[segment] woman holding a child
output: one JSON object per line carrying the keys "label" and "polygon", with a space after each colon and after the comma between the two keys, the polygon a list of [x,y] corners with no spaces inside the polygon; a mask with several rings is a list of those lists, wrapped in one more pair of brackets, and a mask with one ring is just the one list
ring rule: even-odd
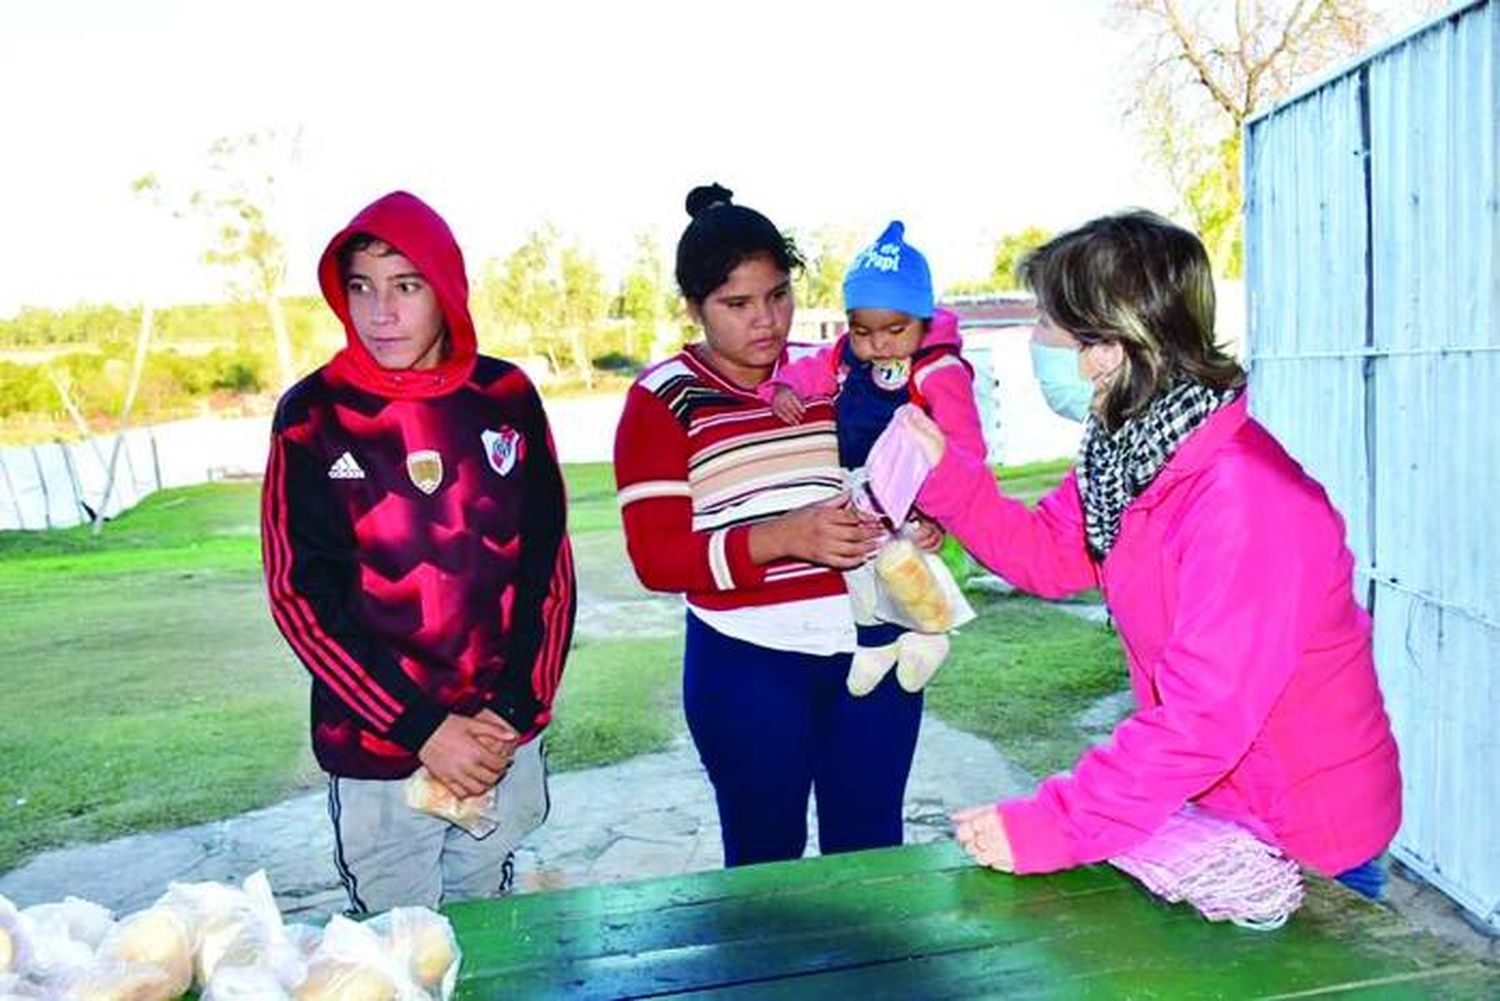
{"label": "woman holding a child", "polygon": [[1125,647],[1137,710],[1066,773],[1045,780],[1033,796],[957,812],[958,841],[981,863],[1018,874],[1047,872],[1109,859],[1136,847],[1187,806],[1233,821],[1302,865],[1376,895],[1380,876],[1374,864],[1399,827],[1401,794],[1397,752],[1373,667],[1370,618],[1353,598],[1353,563],[1340,518],[1324,492],[1249,413],[1244,371],[1213,342],[1214,297],[1208,259],[1196,236],[1150,213],[1134,212],[1095,220],[1038,248],[1021,265],[1044,318],[1035,352],[1039,371],[1061,364],[1079,392],[1049,391],[1049,401],[1080,397],[1091,401],[1077,469],[1033,510],[999,492],[989,467],[956,449],[942,447],[942,432],[919,414],[903,416],[930,444],[936,467],[919,498],[921,509],[955,535],[978,560],[1024,590],[1051,597],[1099,587]]}
{"label": "woman holding a child", "polygon": [[784,423],[756,393],[783,357],[794,311],[790,273],[801,264],[794,247],[763,214],[732,202],[730,192],[716,185],[693,190],[686,205],[692,218],[677,247],[676,276],[690,314],[703,330],[703,339],[644,372],[629,392],[617,433],[614,464],[629,555],[641,581],[651,589],[685,594],[687,605],[683,690],[688,725],[716,793],[727,865],[801,857],[806,845],[809,793],[816,790],[819,847],[824,854],[901,843],[902,801],[920,724],[922,697],[903,690],[892,675],[860,699],[846,689],[856,629],[841,573],[869,557],[881,530],[846,503],[833,405],[828,399],[809,400],[799,423]]}

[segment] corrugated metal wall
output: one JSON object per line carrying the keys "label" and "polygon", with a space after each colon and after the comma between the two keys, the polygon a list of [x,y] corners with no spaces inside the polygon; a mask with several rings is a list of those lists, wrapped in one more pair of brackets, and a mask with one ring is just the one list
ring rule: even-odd
{"label": "corrugated metal wall", "polygon": [[1375,613],[1377,663],[1402,754],[1406,815],[1394,852],[1482,920],[1500,930],[1500,261],[1500,66],[1500,5],[1492,0],[1461,7],[1248,124],[1246,145],[1247,245],[1252,407],[1328,490],[1346,520],[1361,570],[1356,588]]}

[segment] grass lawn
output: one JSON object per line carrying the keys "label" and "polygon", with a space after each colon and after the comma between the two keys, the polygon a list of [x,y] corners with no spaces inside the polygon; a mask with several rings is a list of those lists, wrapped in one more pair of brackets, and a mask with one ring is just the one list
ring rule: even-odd
{"label": "grass lawn", "polygon": [[954,636],[950,657],[928,686],[926,709],[955,726],[990,740],[1006,757],[1037,777],[1069,767],[1091,739],[1073,720],[1102,697],[1125,688],[1126,676],[1120,644],[1111,629],[1067,614],[1038,599],[1019,594],[1004,596],[971,593],[968,597],[979,615]]}
{"label": "grass lawn", "polygon": [[[0,532],[0,601],[6,624],[0,639],[0,871],[47,847],[217,819],[270,803],[321,783],[307,740],[307,677],[270,621],[259,571],[258,483],[219,483],[157,493],[92,537],[87,527],[49,532]],[[1117,645],[1108,632],[1029,599],[975,596],[981,617],[956,638],[953,657],[932,685],[929,709],[956,725],[993,739],[1006,754],[1037,773],[1066,763],[1084,739],[1070,723],[1077,710],[1124,683]],[[548,740],[555,769],[586,767],[665,747],[684,728],[680,707],[680,614],[668,607],[667,630],[641,637],[628,628],[579,630]],[[585,603],[620,606],[632,626],[644,619],[633,603],[644,597],[625,560],[610,467],[596,464],[568,467],[570,520]],[[1029,498],[1058,481],[1065,462],[1008,470],[1001,476],[1013,493]]]}
{"label": "grass lawn", "polygon": [[[47,847],[205,821],[272,803],[322,782],[308,746],[307,676],[270,621],[259,567],[258,483],[219,483],[157,493],[91,537],[88,529],[0,533],[0,602],[6,621],[0,645],[0,871]],[[579,641],[569,663],[550,740],[550,763],[557,770],[585,766],[662,748],[678,733],[678,642],[670,638]],[[607,465],[568,470],[579,550],[598,549],[619,534],[612,479]]]}

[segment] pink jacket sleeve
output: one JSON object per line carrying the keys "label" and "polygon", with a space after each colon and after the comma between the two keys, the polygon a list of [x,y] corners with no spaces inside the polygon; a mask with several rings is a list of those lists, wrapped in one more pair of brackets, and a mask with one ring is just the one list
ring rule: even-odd
{"label": "pink jacket sleeve", "polygon": [[784,359],[769,379],[756,388],[757,397],[769,403],[778,385],[792,389],[803,401],[815,397],[833,397],[839,388],[834,365],[845,340],[841,337],[832,342],[795,359]]}
{"label": "pink jacket sleeve", "polygon": [[919,392],[926,403],[928,412],[943,432],[949,446],[981,462],[986,459],[988,449],[973,388],[973,378],[970,368],[955,355],[947,355],[922,368],[916,376]]}
{"label": "pink jacket sleeve", "polygon": [[1061,597],[1098,585],[1097,572],[1086,551],[1078,489],[1072,473],[1033,510],[1017,500],[1002,495],[990,466],[961,447],[946,448],[943,459],[927,478],[917,501],[919,509],[939,522],[979,562],[1023,590],[1046,597]]}
{"label": "pink jacket sleeve", "polygon": [[1159,703],[1123,721],[1109,742],[1086,752],[1071,773],[1048,778],[1033,797],[1005,802],[998,807],[1011,841],[1018,873],[1046,872],[1103,860],[1138,844],[1187,801],[1199,797],[1230,773],[1258,735],[1299,660],[1304,630],[1301,610],[1317,603],[1307,593],[1309,554],[1289,541],[1276,504],[1258,503],[1256,491],[1230,474],[1206,485],[1186,510],[1181,529],[1169,539],[1166,557],[1178,565],[1174,623],[1160,657],[1148,667]]}

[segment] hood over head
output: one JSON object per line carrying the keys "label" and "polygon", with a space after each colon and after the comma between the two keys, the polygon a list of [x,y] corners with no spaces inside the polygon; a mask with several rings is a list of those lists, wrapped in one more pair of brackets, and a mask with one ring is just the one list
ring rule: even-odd
{"label": "hood over head", "polygon": [[943,345],[961,346],[962,339],[958,314],[944,307],[934,307],[927,331],[920,344],[924,347]]}
{"label": "hood over head", "polygon": [[[350,223],[330,240],[319,262],[318,277],[324,297],[345,328],[347,344],[331,361],[330,368],[363,388],[391,398],[420,398],[446,394],[467,380],[477,359],[477,338],[468,306],[468,286],[462,252],[442,216],[414,195],[397,190],[378,199],[357,213]],[[447,354],[434,368],[399,370],[382,368],[361,342],[350,314],[345,284],[339,270],[339,252],[352,237],[364,233],[388,243],[414,264],[434,290],[446,324]]]}

